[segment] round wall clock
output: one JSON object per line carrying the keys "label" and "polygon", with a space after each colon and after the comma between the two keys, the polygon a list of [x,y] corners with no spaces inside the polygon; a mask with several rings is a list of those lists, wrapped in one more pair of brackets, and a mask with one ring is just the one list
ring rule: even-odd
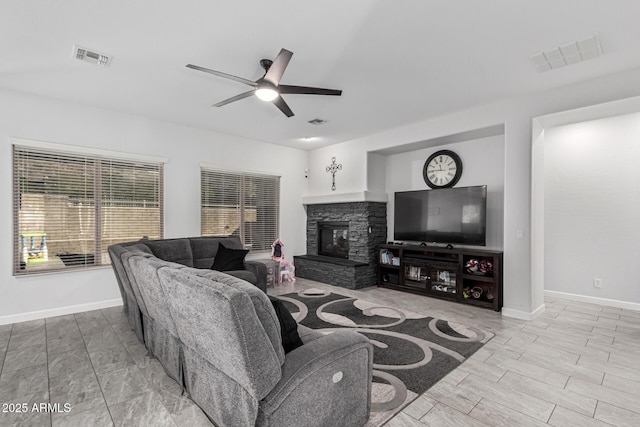
{"label": "round wall clock", "polygon": [[453,187],[459,180],[462,174],[462,163],[460,157],[455,153],[449,150],[440,150],[430,155],[424,165],[423,172],[423,176],[426,183],[430,188],[444,188]]}

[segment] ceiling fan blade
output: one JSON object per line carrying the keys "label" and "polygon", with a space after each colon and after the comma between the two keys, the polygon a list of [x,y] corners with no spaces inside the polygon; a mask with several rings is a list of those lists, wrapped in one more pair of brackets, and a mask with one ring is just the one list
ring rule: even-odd
{"label": "ceiling fan blade", "polygon": [[249,86],[256,87],[257,84],[253,81],[236,76],[221,72],[209,69],[195,65],[191,64],[187,64],[186,67],[196,70],[204,72],[232,80],[249,85]]}
{"label": "ceiling fan blade", "polygon": [[218,103],[213,105],[215,107],[220,107],[239,100],[252,96],[255,92],[254,90],[250,90],[250,91],[243,93],[240,94],[222,101]]}
{"label": "ceiling fan blade", "polygon": [[292,52],[285,49],[281,49],[281,50],[275,59],[267,72],[264,77],[264,79],[275,86],[278,86],[280,80],[293,54]]}
{"label": "ceiling fan blade", "polygon": [[275,100],[272,101],[274,105],[276,105],[287,117],[291,117],[295,115],[294,114],[282,97],[278,96]]}
{"label": "ceiling fan blade", "polygon": [[282,94],[301,94],[322,95],[326,95],[341,96],[342,90],[320,88],[300,86],[280,85],[278,88],[278,92]]}

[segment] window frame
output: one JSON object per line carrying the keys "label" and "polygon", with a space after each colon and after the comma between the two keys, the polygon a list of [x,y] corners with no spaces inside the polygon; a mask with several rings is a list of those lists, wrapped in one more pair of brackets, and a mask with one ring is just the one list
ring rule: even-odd
{"label": "window frame", "polygon": [[[105,197],[109,192],[102,189],[101,182],[107,175],[101,171],[108,163],[110,171],[113,167],[133,166],[128,171],[144,170],[157,171],[158,176],[153,182],[158,209],[157,213],[159,238],[163,238],[165,210],[164,201],[164,166],[169,160],[162,157],[143,155],[47,142],[10,138],[12,154],[12,219],[13,257],[12,276],[17,277],[27,277],[42,274],[51,274],[107,268],[111,265],[109,257],[101,255],[106,254],[106,249],[102,249],[103,238],[107,236],[108,230],[103,229],[104,222],[102,216],[103,205],[105,201],[112,200]],[[79,162],[83,159],[90,163],[92,172],[86,175],[94,179],[93,189],[94,193],[90,199],[92,204],[93,226],[93,233],[87,240],[93,240],[94,262],[71,266],[47,266],[35,269],[21,268],[21,263],[23,258],[20,228],[20,217],[22,193],[22,186],[18,174],[17,161],[27,157],[31,151],[34,155],[67,157]]]}

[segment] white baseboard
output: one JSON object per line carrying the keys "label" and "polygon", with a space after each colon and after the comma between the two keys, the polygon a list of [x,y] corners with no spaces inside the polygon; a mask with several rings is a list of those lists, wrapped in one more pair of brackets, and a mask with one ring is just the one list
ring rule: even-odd
{"label": "white baseboard", "polygon": [[4,316],[0,316],[0,325],[9,324],[58,316],[72,314],[117,306],[121,306],[123,302],[121,298],[109,300],[85,304],[63,307],[17,314]]}
{"label": "white baseboard", "polygon": [[594,297],[568,293],[555,291],[545,290],[544,295],[549,297],[553,297],[595,304],[606,306],[640,311],[640,303],[608,299],[604,298]]}
{"label": "white baseboard", "polygon": [[541,304],[538,308],[531,312],[527,312],[518,310],[511,309],[503,307],[501,312],[503,316],[513,318],[529,321],[534,320],[539,316],[545,311],[545,304]]}

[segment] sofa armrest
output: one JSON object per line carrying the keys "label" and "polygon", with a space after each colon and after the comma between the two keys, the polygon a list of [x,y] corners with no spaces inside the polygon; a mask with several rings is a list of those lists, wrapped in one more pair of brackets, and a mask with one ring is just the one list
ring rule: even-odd
{"label": "sofa armrest", "polygon": [[282,377],[276,386],[260,403],[257,425],[338,425],[349,426],[362,425],[369,419],[371,391],[373,356],[373,347],[367,338],[354,331],[340,330],[312,341],[287,354],[282,369]]}
{"label": "sofa armrest", "polygon": [[264,292],[267,293],[267,267],[262,263],[255,261],[245,261],[244,264],[245,269],[254,273],[257,279],[257,283],[256,286]]}

